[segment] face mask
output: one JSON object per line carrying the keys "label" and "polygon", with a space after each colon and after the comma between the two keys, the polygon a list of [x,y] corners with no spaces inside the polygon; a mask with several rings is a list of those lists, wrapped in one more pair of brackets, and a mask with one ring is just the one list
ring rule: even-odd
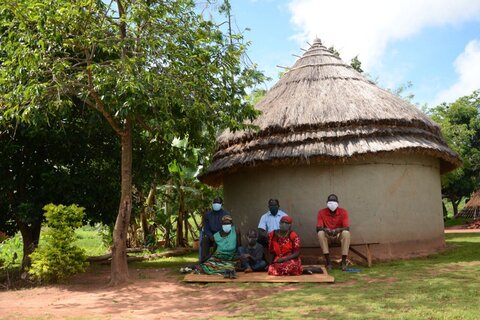
{"label": "face mask", "polygon": [[280,223],[280,227],[279,225],[281,231],[288,231],[290,228],[290,224],[286,223]]}
{"label": "face mask", "polygon": [[214,211],[218,211],[222,208],[222,204],[220,203],[214,203],[212,204],[212,208]]}
{"label": "face mask", "polygon": [[225,224],[227,225],[222,225],[222,228],[225,233],[229,233],[231,231],[232,225],[230,224]]}
{"label": "face mask", "polygon": [[279,208],[278,206],[270,206],[269,209],[271,214],[275,216],[278,212]]}
{"label": "face mask", "polygon": [[335,201],[329,201],[327,202],[327,206],[331,211],[335,211],[338,207],[338,203]]}

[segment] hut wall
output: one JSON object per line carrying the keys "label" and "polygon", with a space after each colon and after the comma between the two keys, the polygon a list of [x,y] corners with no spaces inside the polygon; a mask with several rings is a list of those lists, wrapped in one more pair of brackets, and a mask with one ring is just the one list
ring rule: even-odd
{"label": "hut wall", "polygon": [[231,211],[235,221],[244,233],[250,228],[257,228],[260,216],[268,210],[267,203],[269,198],[279,198],[280,207],[294,219],[293,228],[300,234],[303,249],[318,247],[315,228],[318,209],[326,206],[326,198],[331,193],[338,194],[340,206],[349,211],[352,237],[352,243],[379,242],[372,248],[375,259],[390,259],[422,255],[435,252],[444,247],[444,234],[441,195],[439,160],[428,156],[402,155],[397,154],[348,163],[332,165],[320,164],[248,168],[225,177],[224,182],[225,208]]}

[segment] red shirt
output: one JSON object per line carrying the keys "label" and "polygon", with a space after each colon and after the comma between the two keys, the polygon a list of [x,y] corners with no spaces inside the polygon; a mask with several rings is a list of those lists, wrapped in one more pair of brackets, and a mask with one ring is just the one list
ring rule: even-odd
{"label": "red shirt", "polygon": [[327,228],[331,229],[340,228],[344,228],[349,227],[349,222],[348,213],[345,209],[338,207],[335,214],[333,216],[328,208],[324,208],[319,211],[317,217],[317,228]]}

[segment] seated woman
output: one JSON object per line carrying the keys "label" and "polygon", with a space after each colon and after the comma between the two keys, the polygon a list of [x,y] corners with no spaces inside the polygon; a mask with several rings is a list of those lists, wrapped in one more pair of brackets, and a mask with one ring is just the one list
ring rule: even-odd
{"label": "seated woman", "polygon": [[241,238],[239,229],[234,226],[232,217],[229,215],[222,216],[222,230],[213,235],[215,243],[213,253],[209,256],[199,265],[200,271],[201,271],[207,274],[224,274],[226,278],[235,278],[235,266],[237,258],[236,254],[240,244]]}
{"label": "seated woman", "polygon": [[277,276],[296,275],[301,275],[303,271],[300,256],[300,240],[297,234],[293,231],[291,231],[292,218],[288,216],[283,216],[280,221],[280,230],[276,230],[269,233],[269,250],[274,256],[273,261],[268,268],[268,274]]}

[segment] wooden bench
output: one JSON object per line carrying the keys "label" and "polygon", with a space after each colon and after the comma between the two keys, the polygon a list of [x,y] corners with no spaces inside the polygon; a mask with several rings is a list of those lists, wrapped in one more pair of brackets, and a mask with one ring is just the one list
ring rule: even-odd
{"label": "wooden bench", "polygon": [[[358,243],[350,244],[350,248],[349,246],[350,251],[354,253],[361,258],[367,263],[368,267],[372,267],[372,254],[370,248],[371,245],[380,244],[377,242],[373,243]],[[332,242],[334,243],[329,243],[329,247],[341,247],[341,244],[338,242]],[[365,255],[354,247],[363,246],[365,248],[366,254],[367,255]]]}

